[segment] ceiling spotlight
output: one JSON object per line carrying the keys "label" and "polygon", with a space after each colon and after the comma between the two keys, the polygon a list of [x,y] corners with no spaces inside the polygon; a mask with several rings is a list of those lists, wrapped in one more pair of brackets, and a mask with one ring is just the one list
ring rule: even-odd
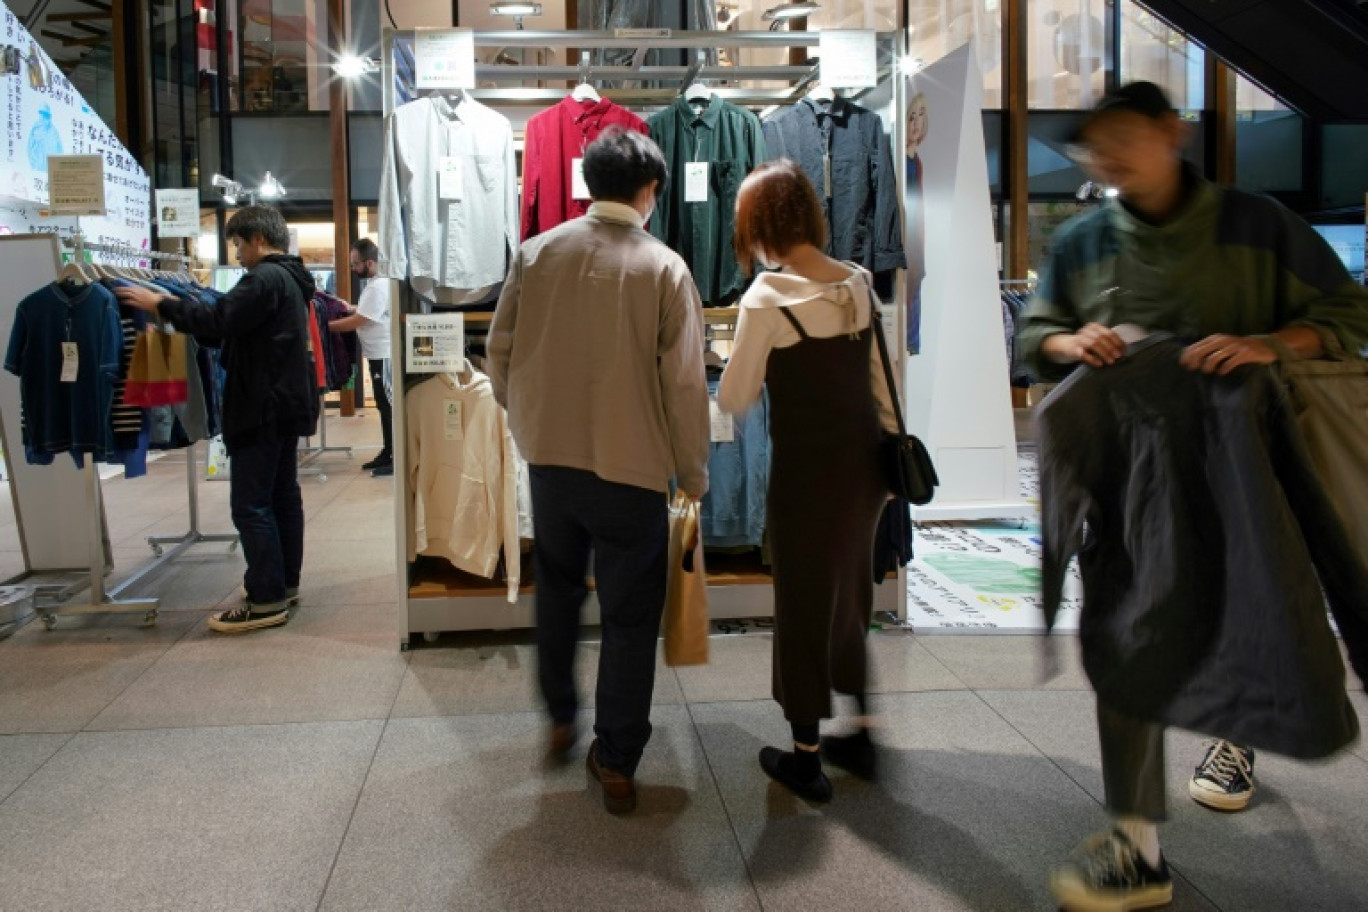
{"label": "ceiling spotlight", "polygon": [[1105,197],[1110,199],[1119,197],[1119,189],[1114,187],[1107,187],[1103,192]]}
{"label": "ceiling spotlight", "polygon": [[770,22],[806,18],[820,9],[820,4],[815,2],[794,2],[790,3],[783,3],[767,10],[762,15],[762,21]]}
{"label": "ceiling spotlight", "polygon": [[278,199],[287,195],[286,191],[277,179],[272,176],[271,172],[267,171],[264,176],[256,194],[262,199],[267,200]]}
{"label": "ceiling spotlight", "polygon": [[490,11],[492,15],[513,17],[538,16],[542,15],[542,3],[495,2],[491,4]]}
{"label": "ceiling spotlight", "polygon": [[340,77],[347,79],[355,79],[375,71],[377,68],[374,60],[356,55],[348,54],[340,57],[332,66],[333,71]]}

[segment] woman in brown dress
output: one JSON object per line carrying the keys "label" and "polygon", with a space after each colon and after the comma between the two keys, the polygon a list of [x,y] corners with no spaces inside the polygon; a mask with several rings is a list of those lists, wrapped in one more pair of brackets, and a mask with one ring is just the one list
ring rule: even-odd
{"label": "woman in brown dress", "polygon": [[[814,188],[795,163],[783,160],[762,165],[745,180],[738,195],[735,248],[744,269],[758,261],[776,271],[762,272],[742,300],[733,354],[720,384],[719,405],[730,414],[744,413],[768,386],[771,414],[772,465],[768,507],[775,584],[774,693],[793,729],[793,751],[764,747],[759,760],[766,773],[809,801],[828,801],[833,793],[819,757],[865,777],[873,776],[874,750],[867,728],[865,640],[873,608],[873,541],[887,493],[879,459],[881,431],[897,427],[876,344],[869,275],[860,268],[825,256],[826,221]],[[819,721],[832,716],[832,690],[855,697],[861,718],[856,735],[820,740]]]}

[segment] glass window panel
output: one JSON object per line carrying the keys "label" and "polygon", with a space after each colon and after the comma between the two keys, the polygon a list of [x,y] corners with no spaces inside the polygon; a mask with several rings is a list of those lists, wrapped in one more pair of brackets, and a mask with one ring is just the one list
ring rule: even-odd
{"label": "glass window panel", "polygon": [[1203,49],[1141,5],[1131,0],[1122,0],[1121,65],[1121,79],[1123,83],[1142,80],[1153,82],[1164,88],[1175,106],[1184,111],[1199,111],[1204,108],[1205,92],[1205,69]]}
{"label": "glass window panel", "polygon": [[1105,92],[1106,74],[1112,63],[1113,54],[1110,28],[1111,0],[1027,0],[1029,107],[1043,109],[1073,110],[1090,108]]}
{"label": "glass window panel", "polygon": [[1236,182],[1240,188],[1256,192],[1296,192],[1303,190],[1303,118],[1244,77],[1237,75]]}
{"label": "glass window panel", "polygon": [[979,65],[984,77],[983,107],[993,109],[1002,108],[1002,13],[1000,0],[909,0],[908,39],[909,57],[929,65],[969,42],[973,42]]}
{"label": "glass window panel", "polygon": [[1328,125],[1323,128],[1323,165],[1322,169],[1324,190],[1323,204],[1326,208],[1359,207],[1364,205],[1368,186],[1368,155],[1363,154],[1368,148],[1368,125]]}

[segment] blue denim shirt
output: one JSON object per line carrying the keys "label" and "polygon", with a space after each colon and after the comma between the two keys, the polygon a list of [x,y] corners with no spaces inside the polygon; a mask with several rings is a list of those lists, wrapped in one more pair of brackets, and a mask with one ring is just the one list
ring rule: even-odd
{"label": "blue denim shirt", "polygon": [[[727,548],[762,546],[766,526],[767,500],[770,471],[769,406],[767,391],[749,412],[734,419],[735,431],[733,442],[711,444],[708,468],[710,487],[701,504],[701,523],[705,546]],[[716,399],[719,381],[711,378],[708,383],[710,398]]]}

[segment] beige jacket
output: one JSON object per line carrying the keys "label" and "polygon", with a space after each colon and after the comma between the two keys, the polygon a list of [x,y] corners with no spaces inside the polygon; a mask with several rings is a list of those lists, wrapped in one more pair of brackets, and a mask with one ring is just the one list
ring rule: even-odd
{"label": "beige jacket", "polygon": [[701,302],[687,266],[679,256],[642,229],[639,213],[621,204],[595,203],[589,212],[523,244],[506,281],[490,331],[487,363],[496,399],[508,409],[509,422],[519,449],[530,464],[586,469],[607,481],[665,492],[673,476],[688,494],[706,493],[710,430]]}
{"label": "beige jacket", "polygon": [[495,402],[488,377],[469,367],[461,374],[440,374],[406,393],[406,421],[409,470],[406,479],[412,520],[407,550],[410,562],[417,554],[445,558],[458,569],[487,579],[495,576],[501,551],[505,555],[509,603],[517,601],[520,578],[518,479],[517,453],[501,407]]}

